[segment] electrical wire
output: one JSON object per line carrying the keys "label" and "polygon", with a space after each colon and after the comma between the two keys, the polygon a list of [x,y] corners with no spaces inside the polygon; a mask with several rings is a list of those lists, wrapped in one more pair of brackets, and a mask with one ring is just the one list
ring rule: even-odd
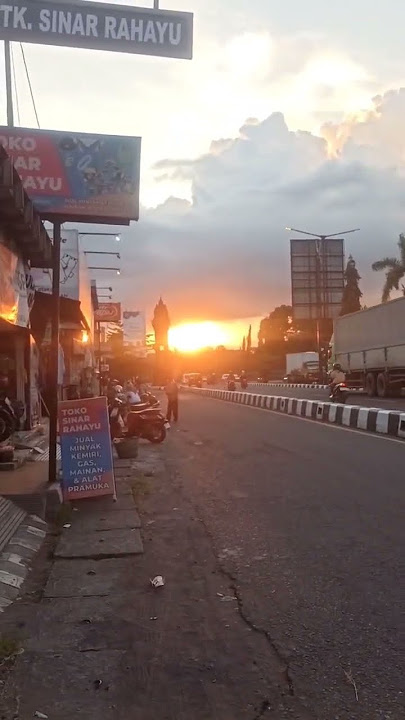
{"label": "electrical wire", "polygon": [[35,115],[38,128],[40,129],[40,125],[37,110],[35,101],[32,87],[31,82],[24,51],[23,45],[20,41],[20,47],[24,64],[26,74],[30,92],[32,102]]}
{"label": "electrical wire", "polygon": [[14,86],[16,105],[18,124],[21,125],[20,116],[19,101],[17,84],[16,79],[15,65],[13,49],[13,44],[11,43],[10,42],[11,60],[12,70]]}

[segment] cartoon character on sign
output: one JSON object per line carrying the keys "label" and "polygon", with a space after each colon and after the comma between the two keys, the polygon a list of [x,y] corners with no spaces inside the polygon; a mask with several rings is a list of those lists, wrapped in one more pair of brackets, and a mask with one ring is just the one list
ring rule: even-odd
{"label": "cartoon character on sign", "polygon": [[61,153],[61,157],[63,164],[67,171],[69,176],[69,181],[74,190],[75,196],[82,199],[99,194],[99,188],[96,182],[96,178],[99,172],[98,169],[102,161],[98,157],[103,146],[104,140],[100,138],[74,136],[65,136],[59,141],[58,146]]}
{"label": "cartoon character on sign", "polygon": [[[74,277],[75,273],[78,263],[78,259],[66,252],[61,258],[61,270],[60,285],[66,284],[70,279]],[[51,271],[50,269],[43,270],[44,275],[48,275],[49,279],[49,285],[52,286],[52,278]]]}
{"label": "cartoon character on sign", "polygon": [[100,177],[100,175],[94,167],[88,167],[83,170],[84,181],[89,191],[89,195],[96,195],[100,193],[100,189],[102,186],[102,180]]}

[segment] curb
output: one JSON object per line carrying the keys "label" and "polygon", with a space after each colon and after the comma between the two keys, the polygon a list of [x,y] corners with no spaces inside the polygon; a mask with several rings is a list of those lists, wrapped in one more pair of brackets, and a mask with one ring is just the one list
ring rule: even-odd
{"label": "curb", "polygon": [[270,382],[266,383],[252,382],[248,382],[248,386],[257,387],[282,387],[289,388],[316,389],[320,389],[325,390],[329,388],[329,385],[313,384],[304,384],[282,383]]}
{"label": "curb", "polygon": [[39,550],[46,535],[46,530],[47,526],[45,521],[34,515],[29,515],[20,526],[0,555],[0,613],[2,612],[18,598],[23,584],[29,572],[32,559]]}
{"label": "curb", "polygon": [[405,412],[367,408],[355,405],[329,403],[321,401],[300,399],[287,397],[256,394],[234,391],[208,389],[186,388],[190,392],[199,393],[206,396],[290,415],[306,418],[320,422],[349,427],[370,432],[405,438]]}

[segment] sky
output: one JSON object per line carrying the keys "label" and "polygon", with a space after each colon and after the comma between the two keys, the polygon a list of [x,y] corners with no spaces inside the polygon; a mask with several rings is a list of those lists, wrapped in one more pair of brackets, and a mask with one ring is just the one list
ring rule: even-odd
{"label": "sky", "polygon": [[[371,262],[386,255],[395,255],[397,236],[404,229],[405,171],[405,49],[403,41],[405,6],[401,0],[388,0],[371,11],[365,0],[352,0],[348,9],[318,0],[279,2],[260,0],[167,0],[164,8],[194,12],[194,56],[192,61],[164,59],[94,51],[24,45],[41,127],[142,136],[141,211],[140,221],[121,233],[122,273],[113,290],[128,308],[145,308],[149,318],[160,295],[167,301],[173,323],[200,320],[219,320],[237,329],[271,311],[277,304],[290,303],[289,236],[286,225],[326,234],[359,226],[360,232],[347,237],[346,254],[353,253],[360,272],[366,305],[379,301],[383,277],[371,271]],[[18,44],[13,44],[20,124],[35,127],[35,120]],[[0,74],[0,115],[5,122],[4,77]]]}

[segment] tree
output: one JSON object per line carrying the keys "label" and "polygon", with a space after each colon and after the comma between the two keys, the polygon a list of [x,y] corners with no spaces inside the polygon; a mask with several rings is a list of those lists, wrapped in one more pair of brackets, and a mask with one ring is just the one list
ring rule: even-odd
{"label": "tree", "polygon": [[343,292],[342,302],[342,306],[340,314],[342,316],[354,312],[359,311],[361,308],[360,298],[362,297],[362,293],[359,287],[359,281],[361,278],[356,267],[355,261],[351,255],[349,257],[344,275],[345,284]]}
{"label": "tree", "polygon": [[[399,285],[400,281],[405,275],[405,234],[400,233],[398,243],[400,258],[387,257],[373,263],[371,268],[375,271],[386,270],[386,277],[382,293],[382,302],[386,302],[390,299],[391,293],[394,289],[399,291]],[[402,292],[405,296],[405,289],[402,284]]]}
{"label": "tree", "polygon": [[245,352],[246,350],[246,339],[244,335],[242,345],[242,351]]}
{"label": "tree", "polygon": [[250,324],[249,326],[249,330],[248,332],[246,344],[246,348],[247,352],[250,352],[252,343],[251,333],[252,329]]}
{"label": "tree", "polygon": [[282,305],[277,307],[265,318],[261,321],[258,338],[259,338],[259,346],[268,345],[275,342],[282,342],[291,324],[292,310],[291,306]]}

